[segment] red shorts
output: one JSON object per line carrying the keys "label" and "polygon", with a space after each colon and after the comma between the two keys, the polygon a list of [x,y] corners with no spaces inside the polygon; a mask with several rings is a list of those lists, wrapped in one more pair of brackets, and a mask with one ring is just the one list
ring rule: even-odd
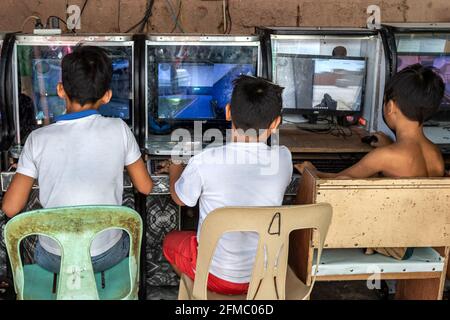
{"label": "red shorts", "polygon": [[[163,253],[167,260],[181,272],[185,274],[194,281],[195,275],[195,271],[197,259],[197,249],[198,245],[195,231],[173,231],[166,235],[163,244]],[[233,283],[219,278],[209,273],[207,288],[211,291],[222,294],[231,295],[241,295],[247,293],[249,285],[248,283]]]}

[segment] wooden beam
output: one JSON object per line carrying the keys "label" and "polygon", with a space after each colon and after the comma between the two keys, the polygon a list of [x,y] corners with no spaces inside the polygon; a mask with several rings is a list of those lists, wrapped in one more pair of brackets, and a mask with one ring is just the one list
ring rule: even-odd
{"label": "wooden beam", "polygon": [[[421,279],[440,279],[442,272],[407,272],[403,273],[392,273],[380,274],[380,280],[398,280]],[[316,281],[345,281],[366,280],[370,277],[375,276],[372,274],[357,274],[353,275],[329,275],[319,276],[318,274]]]}

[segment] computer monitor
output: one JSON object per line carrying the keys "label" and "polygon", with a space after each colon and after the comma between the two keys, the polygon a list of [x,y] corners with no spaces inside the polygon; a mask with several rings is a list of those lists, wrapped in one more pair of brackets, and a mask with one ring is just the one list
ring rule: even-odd
{"label": "computer monitor", "polygon": [[275,62],[276,64],[274,79],[276,83],[285,88],[283,95],[283,113],[345,115],[352,115],[361,113],[363,105],[366,76],[366,59],[362,57],[340,57],[292,54],[278,54]]}
{"label": "computer monitor", "polygon": [[196,121],[205,121],[217,125],[221,123],[225,126],[225,106],[230,103],[233,87],[233,81],[241,75],[257,75],[258,47],[246,45],[211,45],[203,44],[193,45],[157,45],[148,47],[149,118],[159,123],[164,123],[174,126],[178,124],[188,125]]}
{"label": "computer monitor", "polygon": [[[33,118],[37,126],[45,125],[54,122],[56,117],[66,112],[65,101],[58,96],[56,88],[61,79],[61,62],[63,57],[75,49],[76,44],[64,45],[53,44],[43,45],[19,45],[17,47],[18,83],[18,95],[19,112],[22,116],[19,122],[28,122],[22,117]],[[105,49],[112,60],[113,72],[111,87],[113,94],[111,102],[100,107],[99,112],[104,116],[121,118],[131,126],[132,121],[131,117],[133,100],[132,93],[132,47],[123,45],[106,45],[101,47]]]}
{"label": "computer monitor", "polygon": [[435,68],[437,72],[441,75],[444,81],[445,85],[445,93],[440,107],[441,111],[448,112],[450,111],[450,53],[440,54],[431,54],[423,53],[425,54],[411,53],[400,53],[397,58],[397,71],[401,70],[408,66],[419,63],[426,67],[431,67]]}

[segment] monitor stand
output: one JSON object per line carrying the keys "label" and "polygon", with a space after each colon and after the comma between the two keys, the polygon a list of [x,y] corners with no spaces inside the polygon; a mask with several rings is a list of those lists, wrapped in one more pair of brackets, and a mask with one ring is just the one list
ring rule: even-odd
{"label": "monitor stand", "polygon": [[283,122],[283,124],[297,124],[306,123],[310,122],[306,118],[299,114],[286,114],[282,116]]}

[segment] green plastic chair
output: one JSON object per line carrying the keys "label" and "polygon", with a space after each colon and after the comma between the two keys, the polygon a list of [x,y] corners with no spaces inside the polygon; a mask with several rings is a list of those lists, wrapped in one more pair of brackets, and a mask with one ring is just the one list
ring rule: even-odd
{"label": "green plastic chair", "polygon": [[[54,299],[63,300],[94,300],[98,299],[111,300],[121,299],[127,300],[138,299],[140,254],[143,227],[142,220],[138,213],[130,208],[117,206],[78,206],[37,210],[24,213],[13,218],[5,226],[5,241],[12,269],[17,300],[50,300]],[[122,229],[130,235],[130,256],[112,268],[101,273],[94,274],[90,254],[90,246],[95,236],[100,232],[109,229]],[[57,275],[42,268],[36,264],[22,266],[20,254],[20,242],[29,235],[44,235],[52,238],[60,244],[62,257],[60,271]]]}

